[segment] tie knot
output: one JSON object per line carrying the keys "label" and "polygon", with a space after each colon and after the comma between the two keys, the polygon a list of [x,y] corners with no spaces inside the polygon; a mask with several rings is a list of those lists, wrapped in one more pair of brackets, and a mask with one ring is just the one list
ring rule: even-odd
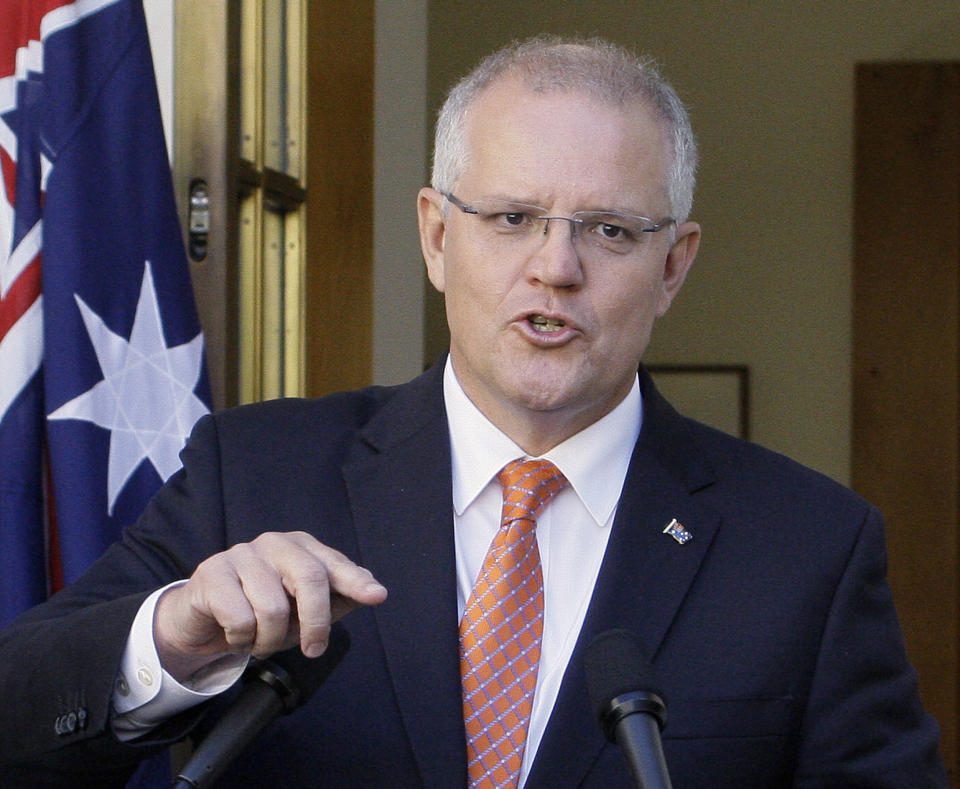
{"label": "tie knot", "polygon": [[546,460],[518,460],[510,461],[499,473],[498,478],[503,488],[503,507],[502,520],[504,524],[520,519],[535,521],[550,500],[567,485],[567,479],[554,464]]}

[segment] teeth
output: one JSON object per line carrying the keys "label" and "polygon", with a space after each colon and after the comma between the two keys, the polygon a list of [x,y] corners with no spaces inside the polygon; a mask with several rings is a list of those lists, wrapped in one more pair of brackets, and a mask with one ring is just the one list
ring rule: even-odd
{"label": "teeth", "polygon": [[529,320],[535,330],[542,332],[551,332],[557,330],[565,325],[563,321],[539,315],[530,316]]}

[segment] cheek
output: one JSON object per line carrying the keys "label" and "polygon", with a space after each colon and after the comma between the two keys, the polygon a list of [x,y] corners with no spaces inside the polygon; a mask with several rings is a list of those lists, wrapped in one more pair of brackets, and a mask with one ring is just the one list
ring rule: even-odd
{"label": "cheek", "polygon": [[476,272],[467,267],[452,265],[445,268],[445,298],[449,307],[454,307],[459,311],[469,311],[472,307],[476,307],[478,299],[483,299],[487,291],[483,284],[482,278],[478,277]]}
{"label": "cheek", "polygon": [[504,299],[509,290],[509,283],[505,271],[483,255],[468,255],[448,256],[444,270],[445,296],[448,306],[455,306],[459,313],[479,313],[493,318],[493,312]]}
{"label": "cheek", "polygon": [[476,267],[467,266],[461,265],[448,265],[445,270],[445,287],[444,296],[447,321],[451,336],[457,338],[462,342],[474,342],[468,338],[476,338],[486,334],[495,323],[494,318],[498,296],[496,284],[488,280]]}
{"label": "cheek", "polygon": [[598,313],[602,315],[607,329],[613,334],[632,336],[639,331],[646,331],[660,313],[661,289],[652,278],[621,278],[603,290],[608,296],[598,304]]}

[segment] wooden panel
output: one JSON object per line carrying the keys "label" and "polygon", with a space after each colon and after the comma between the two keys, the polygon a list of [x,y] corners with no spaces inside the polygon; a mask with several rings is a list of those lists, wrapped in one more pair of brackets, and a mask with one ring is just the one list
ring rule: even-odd
{"label": "wooden panel", "polygon": [[912,658],[919,671],[923,701],[941,722],[943,755],[956,787],[958,750],[958,622],[958,353],[960,281],[960,64],[865,64],[857,68],[853,357],[853,486],[882,509],[887,519],[891,582]]}
{"label": "wooden panel", "polygon": [[372,0],[359,0],[349,3],[308,2],[308,77],[309,91],[308,124],[308,192],[306,302],[306,394],[313,396],[370,383],[372,374],[373,142],[373,99],[374,17]]}
{"label": "wooden panel", "polygon": [[233,142],[236,138],[236,95],[230,87],[238,82],[229,69],[236,68],[236,19],[229,14],[229,0],[176,0],[175,13],[176,62],[175,75],[176,95],[174,173],[175,190],[184,233],[188,227],[188,196],[191,179],[204,179],[209,190],[211,207],[207,257],[201,261],[191,261],[191,269],[200,320],[205,334],[205,348],[214,406],[220,408],[237,402],[236,235],[237,212]]}

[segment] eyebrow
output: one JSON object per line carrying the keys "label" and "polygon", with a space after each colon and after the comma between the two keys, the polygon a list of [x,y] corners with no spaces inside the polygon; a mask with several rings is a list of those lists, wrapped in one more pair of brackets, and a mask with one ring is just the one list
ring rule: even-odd
{"label": "eyebrow", "polygon": [[546,210],[544,207],[536,202],[520,199],[511,196],[497,195],[499,196],[483,197],[479,197],[473,202],[501,202],[539,208]]}
{"label": "eyebrow", "polygon": [[[634,209],[614,208],[605,208],[593,208],[579,209],[569,213],[573,214],[580,213],[593,213],[602,214],[619,215],[649,219],[648,215]],[[496,197],[481,197],[476,199],[474,203],[493,202],[500,202],[520,206],[524,206],[534,208],[546,212],[550,210],[541,205],[536,202],[505,196],[500,196]]]}

